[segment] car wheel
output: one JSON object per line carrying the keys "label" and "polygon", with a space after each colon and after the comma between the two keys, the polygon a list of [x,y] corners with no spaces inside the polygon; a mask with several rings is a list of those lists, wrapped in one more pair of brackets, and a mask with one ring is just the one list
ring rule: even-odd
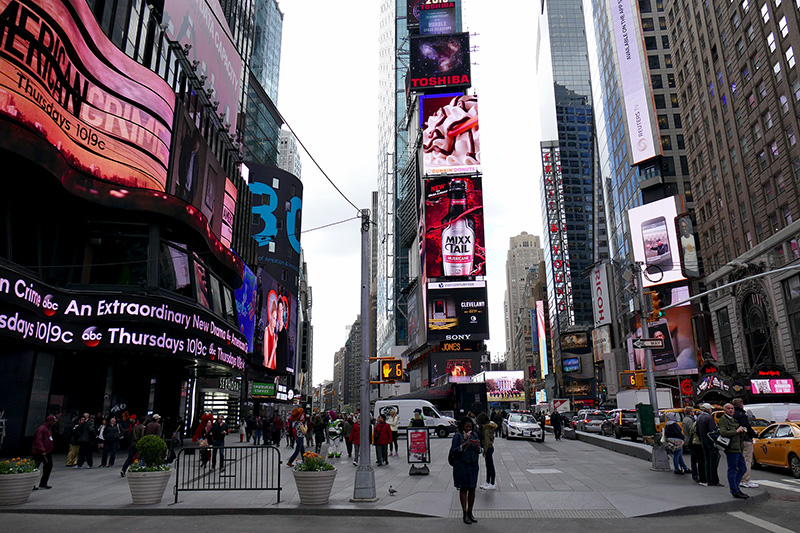
{"label": "car wheel", "polygon": [[794,477],[800,479],[800,459],[797,455],[793,454],[789,458],[789,465],[791,470]]}
{"label": "car wheel", "polygon": [[446,438],[448,434],[447,429],[443,427],[438,427],[436,430],[436,435],[441,438]]}
{"label": "car wheel", "polygon": [[617,439],[621,439],[622,437],[621,431],[618,429],[614,431],[614,435]]}
{"label": "car wheel", "polygon": [[630,437],[632,442],[637,442],[638,438],[637,436],[632,436]]}

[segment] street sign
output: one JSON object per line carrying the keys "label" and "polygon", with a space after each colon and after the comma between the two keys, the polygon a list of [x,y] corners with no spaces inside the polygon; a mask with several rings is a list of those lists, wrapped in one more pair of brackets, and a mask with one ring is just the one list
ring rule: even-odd
{"label": "street sign", "polygon": [[665,345],[664,344],[664,338],[652,338],[650,339],[640,338],[633,341],[634,348],[641,349],[649,348],[654,349],[663,349]]}

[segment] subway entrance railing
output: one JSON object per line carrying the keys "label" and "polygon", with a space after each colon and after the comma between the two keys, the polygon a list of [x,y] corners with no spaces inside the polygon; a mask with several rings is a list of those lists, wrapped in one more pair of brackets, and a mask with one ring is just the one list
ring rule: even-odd
{"label": "subway entrance railing", "polygon": [[261,491],[270,490],[277,491],[277,501],[280,502],[280,493],[281,489],[280,470],[281,458],[279,449],[274,446],[215,446],[202,448],[198,447],[183,448],[178,452],[175,464],[176,473],[174,490],[175,502],[178,503],[178,494],[182,491]]}

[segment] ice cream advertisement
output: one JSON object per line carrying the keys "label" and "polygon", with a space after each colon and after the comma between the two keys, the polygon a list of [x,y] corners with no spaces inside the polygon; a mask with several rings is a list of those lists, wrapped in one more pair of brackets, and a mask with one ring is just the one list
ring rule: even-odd
{"label": "ice cream advertisement", "polygon": [[420,118],[423,131],[423,171],[426,176],[442,174],[472,173],[481,171],[480,158],[480,135],[478,117],[478,99],[475,95],[451,94],[444,95],[422,96],[420,103]]}

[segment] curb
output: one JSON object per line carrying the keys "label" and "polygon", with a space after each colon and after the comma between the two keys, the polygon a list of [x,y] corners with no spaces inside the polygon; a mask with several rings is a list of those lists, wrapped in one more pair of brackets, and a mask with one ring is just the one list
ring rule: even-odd
{"label": "curb", "polygon": [[705,504],[682,507],[667,511],[662,511],[642,516],[651,517],[682,515],[690,515],[712,513],[722,513],[740,510],[744,506],[751,506],[768,501],[771,496],[766,490],[760,490],[759,493],[755,493],[751,494],[749,499],[745,500],[739,500],[731,498],[729,501],[713,504]]}
{"label": "curb", "polygon": [[184,516],[254,515],[323,516],[388,517],[423,518],[436,518],[436,516],[381,508],[367,509],[315,506],[308,506],[292,508],[240,508],[228,509],[203,507],[159,508],[154,508],[146,506],[133,506],[117,509],[83,509],[69,508],[15,509],[11,507],[0,509],[0,517],[4,514],[70,515],[113,516]]}

